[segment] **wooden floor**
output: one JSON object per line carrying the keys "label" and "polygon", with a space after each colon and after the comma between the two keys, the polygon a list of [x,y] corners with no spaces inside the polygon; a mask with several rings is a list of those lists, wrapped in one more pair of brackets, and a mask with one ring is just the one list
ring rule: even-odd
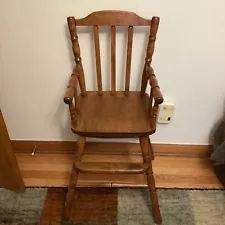
{"label": "wooden floor", "polygon": [[[154,170],[157,188],[187,188],[218,189],[223,188],[216,176],[213,170],[211,163],[208,159],[197,157],[189,157],[157,156],[153,163]],[[54,154],[38,153],[33,156],[27,153],[17,153],[16,155],[24,180],[26,186],[31,187],[66,187],[68,184],[68,180],[72,165],[73,158],[73,154]],[[98,175],[92,174],[80,174],[78,184],[78,186],[89,186],[94,187],[98,186],[105,187],[135,187],[146,186],[145,175],[106,175],[102,174]],[[86,154],[83,159],[85,161],[90,161],[123,162],[121,161],[138,162],[142,161],[140,155],[115,155],[117,156],[109,155]]]}
{"label": "wooden floor", "polygon": [[40,225],[57,225],[68,224],[81,225],[90,224],[95,225],[99,224],[104,225],[117,225],[118,205],[118,189],[114,188],[77,188],[75,193],[76,197],[76,201],[73,201],[70,214],[70,221],[67,223],[62,223],[63,206],[64,207],[67,190],[66,188],[49,188],[46,197],[40,221]]}

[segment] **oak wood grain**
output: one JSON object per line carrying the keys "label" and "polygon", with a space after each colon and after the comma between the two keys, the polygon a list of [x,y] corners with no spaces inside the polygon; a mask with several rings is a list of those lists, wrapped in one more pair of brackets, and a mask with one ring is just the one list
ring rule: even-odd
{"label": "oak wood grain", "polygon": [[155,131],[151,129],[149,121],[148,106],[149,101],[149,97],[147,94],[144,96],[140,96],[139,92],[130,92],[129,97],[126,97],[122,91],[116,93],[116,96],[112,96],[109,92],[104,92],[103,96],[98,96],[97,92],[89,92],[88,90],[86,97],[79,96],[80,106],[80,114],[76,116],[77,125],[71,129],[78,135],[93,137],[130,137],[139,136],[145,134],[150,134]]}
{"label": "oak wood grain", "polygon": [[158,82],[155,75],[153,74],[151,75],[150,76],[149,81],[152,91],[152,95],[154,99],[157,104],[161,104],[163,102],[163,98]]}
{"label": "oak wood grain", "polygon": [[[156,156],[153,162],[153,167],[157,188],[189,188],[212,189],[219,189],[223,188],[222,184],[219,181],[213,169],[212,164],[207,158],[192,157],[183,155],[183,157],[179,156]],[[73,161],[73,154],[60,154],[38,153],[38,150],[37,153],[34,157],[27,153],[17,153],[16,155],[21,172],[26,186],[35,187],[68,187],[68,178],[70,174]],[[146,175],[142,174],[110,175],[100,174],[88,174],[80,173],[77,185],[81,187],[93,186],[98,187],[147,187]],[[142,157],[139,149],[139,155],[115,155],[115,153],[103,155],[102,153],[96,154],[84,154],[83,159],[84,162],[96,162],[96,160],[103,162],[123,162],[138,163],[142,162]],[[184,151],[190,147],[184,147],[179,150]]]}
{"label": "oak wood grain", "polygon": [[73,17],[68,17],[67,20],[68,25],[71,37],[72,44],[74,56],[75,58],[76,65],[78,77],[79,82],[82,95],[85,95],[86,93],[86,88],[84,74],[82,62],[82,59],[80,53],[80,49],[77,32],[76,23],[75,18]]}
{"label": "oak wood grain", "polygon": [[[152,17],[152,20],[142,18],[131,12],[110,10],[104,11],[94,12],[82,19],[76,19],[73,17],[67,17],[76,65],[75,70],[79,83],[82,95],[78,97],[74,96],[75,100],[75,106],[73,105],[72,100],[74,89],[70,87],[67,90],[64,100],[69,106],[71,118],[72,131],[79,135],[89,137],[114,138],[126,138],[137,137],[149,134],[153,134],[156,130],[156,119],[158,106],[163,100],[157,80],[152,78],[154,71],[149,75],[149,68],[152,69],[151,64],[159,22],[159,17]],[[77,26],[81,25],[94,26],[94,35],[96,66],[98,90],[99,99],[95,98],[93,93],[86,91],[84,75],[77,32]],[[139,90],[134,93],[129,92],[131,67],[132,47],[134,26],[143,26],[141,25],[150,26],[150,32],[148,46],[147,45],[145,64],[142,80],[141,95]],[[116,92],[116,25],[121,26],[128,26],[127,60],[126,63],[125,94],[128,97],[126,101],[121,100],[119,92]],[[108,92],[102,91],[101,65],[99,31],[100,25],[106,25],[111,28],[111,94],[115,99],[108,97]],[[137,109],[146,97],[146,86],[151,76],[150,84],[152,89],[150,98],[148,102],[146,101],[145,106]],[[132,97],[135,95],[140,95],[139,99]],[[157,105],[152,106],[152,98]],[[85,102],[90,103],[90,109]],[[148,114],[145,108],[148,104]],[[123,107],[123,102],[125,105],[124,109],[119,109]],[[101,97],[106,94],[107,98]],[[137,121],[137,116],[141,122]],[[115,114],[121,113],[120,116]],[[137,105],[133,104],[134,101]]]}
{"label": "oak wood grain", "polygon": [[152,210],[154,221],[156,224],[160,224],[162,223],[162,219],[160,211],[158,197],[155,184],[155,180],[153,172],[152,163],[152,152],[150,151],[149,144],[150,140],[149,140],[148,136],[143,136],[139,138],[140,140],[141,149],[144,161],[144,162],[149,164],[149,166],[146,172],[146,173],[148,188],[152,204]]}
{"label": "oak wood grain", "polygon": [[[35,147],[37,153],[46,154],[74,154],[77,148],[77,142],[73,141],[44,141],[12,140],[13,150],[14,148],[15,153],[32,153]],[[198,145],[176,144],[159,144],[153,143],[152,145],[154,149],[154,153],[158,156],[186,157],[201,158],[209,158],[212,153],[212,146],[208,145]],[[89,154],[116,155],[123,155],[127,154],[134,155],[140,155],[140,146],[138,143],[106,142],[87,142],[85,146],[85,152]]]}
{"label": "oak wood grain", "polygon": [[76,20],[76,24],[80,26],[93,26],[97,25],[100,26],[148,26],[151,24],[151,20],[147,19],[145,19],[132,12],[124,11],[110,10],[106,10],[104,11],[97,11],[90,14],[87,17],[79,19]]}
{"label": "oak wood grain", "polygon": [[115,95],[116,89],[116,28],[117,27],[113,26],[111,28],[111,91],[112,95]]}
{"label": "oak wood grain", "polygon": [[160,18],[158,17],[153,17],[151,21],[151,23],[149,39],[147,47],[145,62],[142,78],[141,93],[144,94],[146,90],[147,84],[149,78],[148,75],[149,75],[146,70],[149,68],[151,68],[151,64],[154,51],[155,47],[156,36],[158,29]]}
{"label": "oak wood grain", "polygon": [[99,28],[98,26],[94,26],[94,38],[95,48],[96,64],[97,80],[98,90],[98,94],[101,95],[102,95],[102,84],[101,67],[101,63],[100,50],[99,33]]}
{"label": "oak wood grain", "polygon": [[11,143],[7,129],[2,113],[1,108],[0,111],[0,187],[16,192],[23,192],[25,191],[24,184],[16,159],[13,149],[12,143]]}
{"label": "oak wood grain", "polygon": [[70,78],[69,83],[67,87],[67,88],[64,98],[64,102],[67,104],[71,104],[75,95],[77,86],[77,76],[76,74],[72,74]]}
{"label": "oak wood grain", "polygon": [[115,174],[138,174],[145,173],[149,167],[150,166],[146,163],[135,163],[115,162],[77,162],[75,166],[76,170],[80,172],[90,173],[94,173]]}
{"label": "oak wood grain", "polygon": [[[79,173],[73,165],[72,170],[70,176],[69,184],[68,189],[65,200],[64,208],[63,213],[63,219],[64,221],[68,221],[71,215],[72,203],[76,200],[74,194],[76,190],[76,187]],[[78,162],[81,161],[83,154],[84,149],[86,141],[86,138],[84,137],[79,137],[77,144],[77,150],[75,153],[74,162]]]}
{"label": "oak wood grain", "polygon": [[133,26],[129,26],[128,31],[128,38],[127,49],[127,53],[126,70],[125,87],[125,95],[129,95],[130,80],[131,66],[132,51],[133,35]]}

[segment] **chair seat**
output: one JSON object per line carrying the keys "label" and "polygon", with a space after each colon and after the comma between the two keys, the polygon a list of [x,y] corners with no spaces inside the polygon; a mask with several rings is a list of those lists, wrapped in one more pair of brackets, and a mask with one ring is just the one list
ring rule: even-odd
{"label": "chair seat", "polygon": [[78,134],[83,136],[96,137],[128,137],[144,135],[153,133],[150,125],[148,109],[149,103],[149,98],[148,94],[143,95],[145,96],[140,96],[140,92],[129,92],[129,96],[125,96],[124,92],[116,92],[115,96],[111,95],[110,91],[103,92],[103,96],[99,96],[97,92],[89,91],[86,96],[79,95],[77,98],[77,104],[79,104],[79,111],[76,115],[76,125],[72,125],[72,131]]}

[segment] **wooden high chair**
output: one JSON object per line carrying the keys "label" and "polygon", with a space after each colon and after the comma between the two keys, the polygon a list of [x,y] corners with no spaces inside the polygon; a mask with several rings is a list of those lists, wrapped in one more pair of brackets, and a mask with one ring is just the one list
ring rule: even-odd
{"label": "wooden high chair", "polygon": [[[64,209],[64,220],[69,220],[73,197],[77,182],[79,172],[115,174],[113,173],[128,174],[135,174],[146,173],[148,186],[152,203],[154,222],[160,225],[162,221],[159,207],[158,200],[152,168],[152,164],[151,160],[155,158],[149,136],[156,131],[156,120],[158,109],[158,105],[162,103],[163,99],[154,71],[151,66],[152,59],[159,22],[159,17],[152,17],[152,19],[145,19],[131,12],[121,11],[100,11],[92,13],[86,17],[81,19],[76,19],[72,17],[67,18],[72,44],[76,64],[74,68],[65,94],[64,101],[69,107],[71,118],[72,131],[79,136],[77,146],[77,150],[74,162]],[[85,145],[86,137],[105,138],[139,138],[143,157],[143,163],[114,163],[82,162],[82,156]],[[77,26],[93,26],[96,63],[96,70],[98,91],[86,91],[84,74],[77,33]],[[142,78],[140,91],[129,91],[132,49],[133,36],[134,26],[150,26],[150,32]],[[102,86],[99,32],[99,26],[109,26],[111,30],[111,91],[103,91]],[[125,81],[124,91],[116,91],[116,26],[124,26],[128,27],[127,55]],[[146,89],[148,82],[151,87],[150,96],[146,93]],[[79,83],[81,93],[77,95],[77,87]]]}

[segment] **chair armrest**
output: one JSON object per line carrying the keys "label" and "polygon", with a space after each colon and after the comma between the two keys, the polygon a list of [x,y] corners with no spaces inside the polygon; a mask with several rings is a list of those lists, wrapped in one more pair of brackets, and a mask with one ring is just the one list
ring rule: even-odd
{"label": "chair armrest", "polygon": [[149,79],[149,82],[152,89],[153,97],[156,103],[159,104],[163,103],[164,99],[163,100],[163,96],[161,92],[160,88],[158,84],[158,82],[155,75],[153,74],[152,74]]}
{"label": "chair armrest", "polygon": [[151,86],[152,90],[153,97],[155,102],[158,104],[164,103],[163,102],[163,96],[160,89],[157,79],[154,73],[154,71],[152,67],[148,65],[146,65],[146,76],[148,77],[150,86]]}
{"label": "chair armrest", "polygon": [[75,92],[76,86],[77,88],[78,79],[76,74],[74,73],[73,73],[70,78],[68,87],[67,88],[66,92],[64,96],[64,101],[66,104],[70,104],[72,103]]}

